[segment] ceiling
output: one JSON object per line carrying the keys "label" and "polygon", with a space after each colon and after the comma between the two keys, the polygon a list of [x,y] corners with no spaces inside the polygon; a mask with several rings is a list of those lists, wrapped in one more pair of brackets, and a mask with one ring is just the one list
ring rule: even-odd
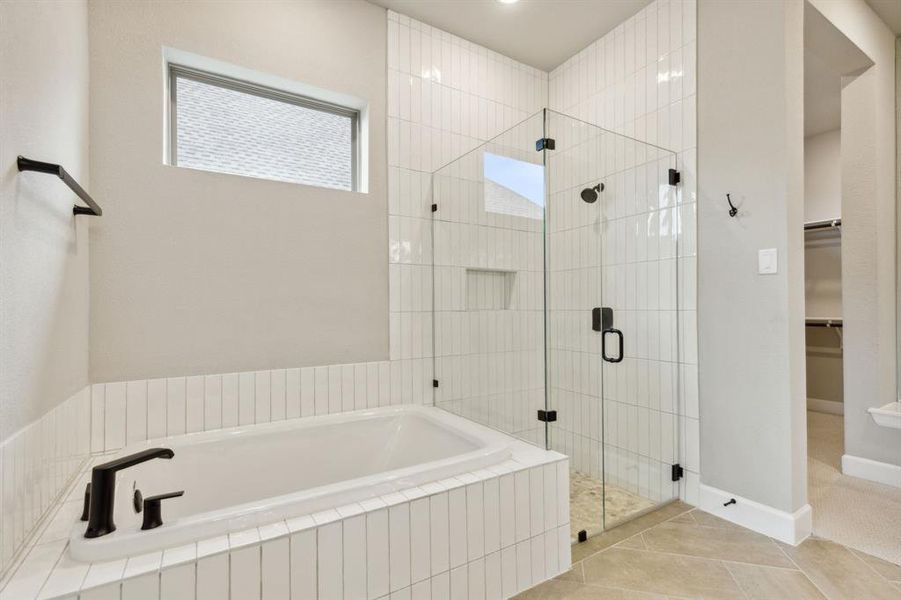
{"label": "ceiling", "polygon": [[522,0],[512,5],[493,0],[369,0],[373,3],[409,16],[544,71],[551,70],[649,4],[650,0]]}
{"label": "ceiling", "polygon": [[901,35],[901,0],[866,0],[867,4],[875,11],[896,35]]}
{"label": "ceiling", "polygon": [[839,128],[841,124],[841,93],[843,78],[855,77],[873,64],[867,56],[818,11],[808,4],[805,11],[804,34],[804,114],[805,136],[814,135]]}

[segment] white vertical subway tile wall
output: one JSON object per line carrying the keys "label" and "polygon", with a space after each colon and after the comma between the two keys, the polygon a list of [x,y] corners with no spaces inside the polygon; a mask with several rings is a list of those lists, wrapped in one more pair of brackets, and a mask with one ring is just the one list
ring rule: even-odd
{"label": "white vertical subway tile wall", "polygon": [[32,540],[35,530],[44,523],[47,512],[55,506],[72,479],[82,468],[90,453],[90,388],[84,388],[46,414],[40,419],[0,444],[0,574],[10,567]]}
{"label": "white vertical subway tile wall", "polygon": [[[680,195],[671,198],[642,187],[644,204],[618,202],[637,187],[657,184],[623,169],[606,175],[615,202],[606,216],[608,236],[596,256],[603,256],[603,298],[643,331],[642,353],[627,354],[620,373],[604,373],[605,449],[609,473],[621,485],[653,496],[652,467],[676,458],[688,471],[679,493],[688,503],[697,501],[698,441],[695,277],[696,169],[695,0],[658,0],[548,74],[394,12],[388,11],[389,361],[93,384],[0,445],[0,575],[25,562],[29,567],[13,581],[45,584],[42,596],[53,597],[54,582],[46,577],[87,577],[87,567],[65,561],[65,531],[81,501],[64,493],[91,454],[158,437],[394,404],[433,403],[533,441],[541,434],[532,419],[544,396],[543,366],[526,358],[543,353],[544,338],[538,331],[540,270],[528,269],[540,247],[535,222],[523,216],[457,214],[450,223],[436,220],[435,258],[432,254],[432,172],[547,107],[621,134],[674,150],[682,179]],[[144,556],[94,570],[90,583],[124,578],[124,584],[94,587],[81,598],[154,598],[189,585],[201,598],[241,589],[250,577],[274,582],[258,589],[277,597],[286,572],[294,591],[311,585],[319,564],[336,569],[314,585],[404,593],[456,594],[467,586],[486,590],[486,597],[505,596],[566,567],[568,552],[552,563],[555,531],[569,539],[568,504],[561,495],[557,505],[568,512],[543,531],[533,530],[541,503],[500,514],[496,524],[484,519],[484,530],[447,527],[444,513],[465,520],[539,489],[527,476],[492,476],[461,484],[461,491],[437,489],[398,508],[337,517],[250,544],[246,555],[229,552],[231,542],[197,544],[190,557]],[[568,364],[567,386],[551,375],[551,396],[562,414],[551,445],[572,456],[573,468],[599,474],[600,465],[585,441],[598,442],[599,429],[580,429],[600,391],[589,382],[596,377],[564,330],[551,327],[551,365]],[[404,538],[405,528],[430,530],[430,544],[411,534],[409,585],[404,567],[397,582],[370,568],[358,581],[356,541],[364,532],[367,545]],[[549,242],[573,269],[551,269],[551,278],[589,266],[570,244],[571,255]],[[474,347],[459,346],[467,326],[485,332]],[[516,340],[488,336],[498,325],[520,331]],[[676,348],[663,348],[664,331],[678,322]],[[486,550],[479,555],[450,537],[481,540]],[[432,339],[433,257],[435,261],[436,328],[441,338]],[[557,177],[572,193],[584,172]],[[433,344],[442,386],[433,390]],[[524,138],[500,142],[526,150],[534,140]],[[341,561],[318,563],[332,554]],[[448,536],[447,548],[434,540]]]}
{"label": "white vertical subway tile wall", "polygon": [[[657,0],[552,71],[549,82],[549,107],[611,131],[674,151],[682,182],[677,194],[671,194],[648,167],[639,164],[635,169],[609,170],[616,175],[606,181],[613,199],[608,199],[603,250],[603,299],[632,330],[640,333],[637,343],[627,343],[624,362],[613,367],[604,363],[604,455],[608,481],[650,498],[663,499],[671,495],[668,472],[659,474],[660,467],[679,461],[687,472],[680,492],[684,500],[696,504],[699,479],[699,451],[696,318],[696,0]],[[571,456],[573,469],[599,475],[598,458],[590,453],[597,445],[597,429],[580,429],[592,421],[590,406],[598,406],[599,390],[585,387],[599,380],[591,371],[598,361],[570,360],[552,350],[551,357],[566,361],[567,375],[582,387],[580,391],[565,390],[553,396],[564,403],[560,411],[590,416],[564,421],[552,447]],[[584,247],[584,243],[553,244],[552,252],[552,278],[580,257],[567,255]],[[564,202],[558,215],[552,196],[550,221],[571,219]],[[571,330],[552,330],[552,343],[566,343]],[[561,174],[577,187],[583,184],[578,172]],[[609,150],[629,154],[629,142],[619,139],[620,146]],[[578,203],[578,196],[570,191],[566,198]],[[565,297],[552,296],[551,302],[565,301]],[[562,292],[570,287],[550,286]]]}

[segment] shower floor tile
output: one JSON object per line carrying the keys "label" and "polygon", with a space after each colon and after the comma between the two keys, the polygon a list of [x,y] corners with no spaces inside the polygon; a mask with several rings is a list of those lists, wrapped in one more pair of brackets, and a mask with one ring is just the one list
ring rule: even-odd
{"label": "shower floor tile", "polygon": [[583,529],[591,533],[601,531],[603,524],[602,518],[604,507],[602,496],[606,503],[606,520],[608,525],[619,522],[653,507],[657,503],[610,484],[605,487],[601,480],[579,472],[570,472],[570,508],[571,530],[573,538]]}

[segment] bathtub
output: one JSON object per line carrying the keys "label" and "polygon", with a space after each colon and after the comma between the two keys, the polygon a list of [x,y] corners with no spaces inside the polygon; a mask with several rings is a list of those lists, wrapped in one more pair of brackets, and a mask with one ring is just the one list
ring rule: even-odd
{"label": "bathtub", "polygon": [[[171,437],[128,446],[109,460],[151,447],[167,447],[175,451],[172,460],[157,459],[117,473],[114,518],[117,528],[113,533],[94,539],[84,538],[85,522],[77,521],[71,532],[69,548],[73,559],[93,562],[110,560],[146,553],[329,509],[490,466],[510,458],[513,438],[432,407],[398,406]],[[142,516],[133,509],[134,489],[146,497],[184,489],[183,497],[162,501],[163,526],[142,532]]]}

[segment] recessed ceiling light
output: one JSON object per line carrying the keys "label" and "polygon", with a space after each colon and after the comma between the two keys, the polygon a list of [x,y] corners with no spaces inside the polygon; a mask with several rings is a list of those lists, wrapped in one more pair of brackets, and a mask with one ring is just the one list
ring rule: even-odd
{"label": "recessed ceiling light", "polygon": [[517,0],[499,0],[497,1],[503,4],[513,4],[519,1]]}

